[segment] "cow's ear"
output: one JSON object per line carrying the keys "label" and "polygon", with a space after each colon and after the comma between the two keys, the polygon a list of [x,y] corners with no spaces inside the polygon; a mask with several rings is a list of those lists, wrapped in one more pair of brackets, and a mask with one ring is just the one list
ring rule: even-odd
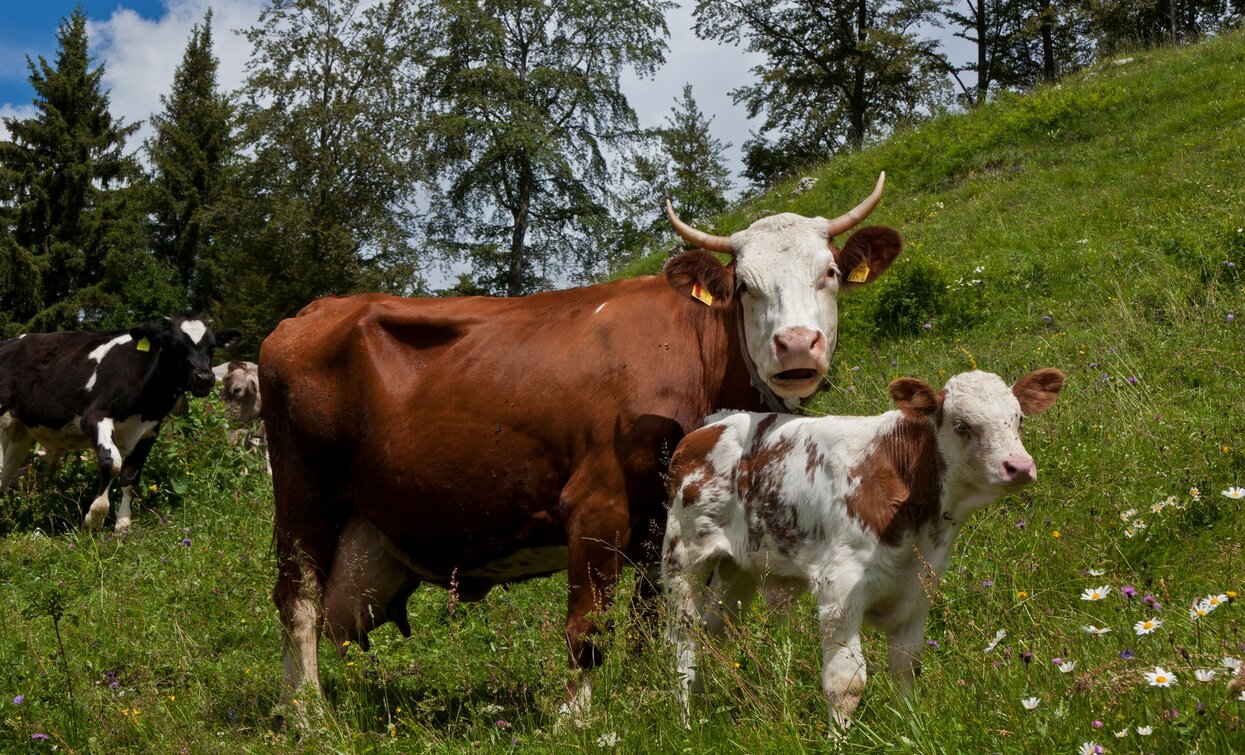
{"label": "cow's ear", "polygon": [[214,333],[215,346],[219,348],[228,348],[238,343],[241,339],[241,333],[235,330],[227,330]]}
{"label": "cow's ear", "polygon": [[898,232],[886,226],[869,226],[860,229],[850,236],[841,250],[831,247],[837,265],[842,273],[845,287],[849,288],[873,282],[885,272],[902,251],[902,238]]}
{"label": "cow's ear", "polygon": [[1017,381],[1012,387],[1012,391],[1019,402],[1024,416],[1032,416],[1043,413],[1053,404],[1065,381],[1065,375],[1061,370],[1054,368],[1046,368],[1034,371]]}
{"label": "cow's ear", "polygon": [[944,394],[933,390],[926,382],[913,378],[899,378],[890,383],[888,390],[897,408],[903,412],[908,418],[919,420],[927,419],[933,415],[941,408]]}
{"label": "cow's ear", "polygon": [[734,291],[735,276],[732,268],[726,266],[710,253],[698,249],[684,252],[667,260],[663,268],[663,272],[671,286],[685,296],[696,299],[713,307],[724,307],[729,305]]}
{"label": "cow's ear", "polygon": [[131,328],[129,334],[135,343],[141,344],[144,340],[149,344],[161,346],[167,345],[167,329],[163,323],[154,323],[148,322]]}

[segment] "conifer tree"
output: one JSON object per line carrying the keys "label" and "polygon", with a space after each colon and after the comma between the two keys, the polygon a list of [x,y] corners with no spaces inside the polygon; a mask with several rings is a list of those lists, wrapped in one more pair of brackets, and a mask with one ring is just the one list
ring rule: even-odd
{"label": "conifer tree", "polygon": [[218,60],[212,50],[212,12],[209,8],[202,22],[193,27],[182,60],[175,73],[171,94],[160,97],[164,112],[151,116],[154,135],[145,143],[153,171],[149,189],[151,216],[151,240],[154,253],[177,270],[178,285],[190,310],[205,311],[222,296],[221,201],[229,170],[235,163],[235,145],[232,130],[232,107],[226,95],[217,89]]}
{"label": "conifer tree", "polygon": [[142,209],[129,197],[130,185],[141,173],[135,159],[125,152],[126,139],[136,128],[110,116],[108,94],[101,89],[104,66],[90,67],[85,12],[79,6],[58,27],[58,52],[54,64],[40,56],[37,62],[27,59],[37,113],[29,119],[6,118],[10,140],[0,142],[0,306],[12,331],[98,326],[145,315],[126,302],[125,289],[138,279],[158,301],[150,305],[164,310],[168,283],[161,267],[148,264],[141,241],[130,231]]}
{"label": "conifer tree", "polygon": [[695,101],[691,84],[686,84],[665,119],[664,125],[651,130],[653,149],[635,156],[633,169],[635,186],[627,204],[642,216],[639,222],[648,232],[665,233],[669,228],[665,212],[665,202],[668,197],[685,220],[703,220],[723,212],[727,206],[726,194],[731,188],[730,171],[726,164],[725,152],[731,145],[714,137],[710,131],[711,118],[706,116]]}

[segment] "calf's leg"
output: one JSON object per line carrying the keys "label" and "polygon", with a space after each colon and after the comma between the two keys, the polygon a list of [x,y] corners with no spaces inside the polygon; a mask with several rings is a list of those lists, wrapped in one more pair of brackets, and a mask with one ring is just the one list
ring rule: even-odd
{"label": "calf's leg", "polygon": [[84,518],[83,526],[87,529],[101,529],[110,508],[108,490],[112,480],[122,470],[122,455],[116,445],[113,420],[107,416],[87,421],[86,428],[89,436],[93,435],[96,439],[95,449],[99,474],[96,496]]}
{"label": "calf's leg", "polygon": [[661,578],[668,605],[667,642],[675,648],[676,667],[679,678],[677,691],[684,727],[690,727],[690,691],[699,691],[701,684],[696,665],[696,633],[700,627],[705,598],[705,582],[715,566],[711,563],[692,562],[690,550],[682,539],[681,526],[677,516],[673,512],[667,525],[661,564]]}
{"label": "calf's leg", "polygon": [[920,671],[920,665],[924,644],[924,627],[926,611],[920,611],[918,616],[910,618],[892,630],[887,632],[888,646],[888,665],[891,675],[902,694],[909,694]]}
{"label": "calf's leg", "polygon": [[823,656],[822,686],[828,705],[832,726],[841,731],[850,726],[850,717],[860,702],[866,683],[866,669],[860,643],[860,634],[863,618],[863,610],[859,605],[860,601],[854,599],[850,586],[837,581],[822,586],[817,593]]}

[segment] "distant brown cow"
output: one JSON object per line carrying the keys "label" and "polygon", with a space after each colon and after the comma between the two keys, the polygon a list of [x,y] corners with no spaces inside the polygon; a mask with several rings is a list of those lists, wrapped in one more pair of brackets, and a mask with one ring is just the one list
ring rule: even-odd
{"label": "distant brown cow", "polygon": [[[729,266],[703,251],[688,251],[668,261],[662,274],[519,298],[406,299],[377,294],[320,299],[280,324],[262,345],[260,371],[274,480],[278,577],[273,596],[284,628],[284,703],[305,683],[318,692],[317,645],[322,623],[336,645],[351,639],[367,648],[367,632],[391,619],[409,636],[405,601],[422,581],[455,589],[461,600],[478,600],[494,585],[570,570],[566,640],[572,667],[587,670],[601,662],[588,613],[608,604],[624,563],[652,564],[658,556],[666,509],[662,473],[678,441],[717,408],[793,410],[821,387],[837,340],[837,301],[840,290],[876,280],[901,252],[901,236],[889,227],[863,227],[838,248],[832,238],[858,224],[881,199],[881,177],[871,197],[835,220],[780,213],[727,237],[706,235],[669,216],[685,241],[735,258]],[[569,710],[582,709],[591,696],[588,675],[568,684]]]}

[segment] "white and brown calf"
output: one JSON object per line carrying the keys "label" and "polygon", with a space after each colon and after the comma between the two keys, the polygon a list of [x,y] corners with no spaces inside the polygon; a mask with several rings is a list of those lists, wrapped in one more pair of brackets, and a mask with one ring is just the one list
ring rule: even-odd
{"label": "white and brown calf", "polygon": [[672,614],[668,637],[676,647],[684,721],[689,717],[689,688],[699,688],[695,657],[697,626],[716,634],[745,611],[759,588],[772,606],[785,610],[803,591],[812,591],[818,604],[823,652],[823,687],[833,721],[843,728],[859,702],[867,678],[859,639],[865,620],[887,633],[890,670],[903,690],[909,689],[918,669],[929,602],[924,586],[945,570],[955,538],[969,514],[1036,479],[1036,465],[1019,438],[1022,418],[1042,413],[1053,403],[1065,380],[1059,369],[1043,369],[1027,375],[1010,388],[997,375],[976,371],[953,376],[941,392],[914,378],[896,379],[888,388],[897,408],[879,416],[810,418],[770,413],[718,413],[680,443],[670,465],[671,504],[663,549],[662,576]]}

